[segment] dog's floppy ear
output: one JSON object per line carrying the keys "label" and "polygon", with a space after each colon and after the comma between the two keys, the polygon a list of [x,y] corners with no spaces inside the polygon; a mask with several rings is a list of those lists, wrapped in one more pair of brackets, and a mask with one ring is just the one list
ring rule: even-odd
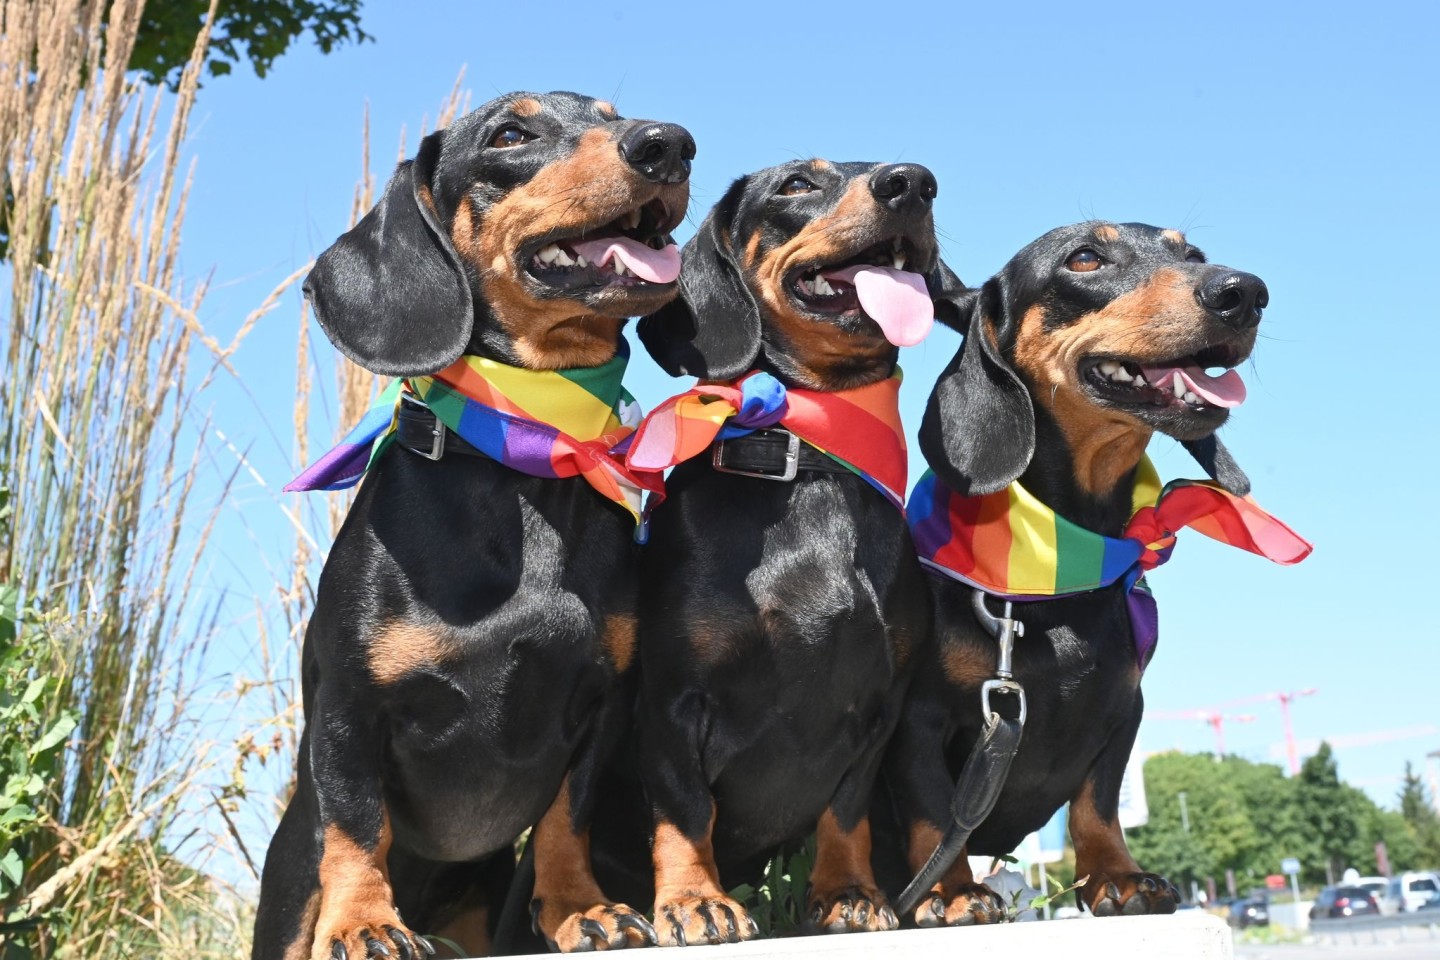
{"label": "dog's floppy ear", "polygon": [[958,299],[957,308],[966,325],[964,342],[937,382],[928,403],[919,433],[920,448],[930,466],[944,483],[962,495],[988,494],[1004,488],[1023,473],[1035,451],[1035,416],[1032,400],[1017,374],[1002,357],[992,337],[1008,335],[1010,323],[1004,279],[996,277]]}
{"label": "dog's floppy ear", "polygon": [[1198,440],[1190,441],[1182,441],[1182,445],[1187,449],[1211,478],[1228,492],[1237,496],[1247,496],[1251,489],[1251,484],[1247,476],[1215,433]]}
{"label": "dog's floppy ear", "polygon": [[327,336],[342,353],[366,369],[382,375],[413,376],[434,373],[458,359],[470,339],[474,319],[471,289],[458,257],[436,213],[430,195],[430,183],[444,131],[437,131],[423,140],[415,160],[402,164],[387,184],[383,198],[356,225],[319,256],[303,287]]}
{"label": "dog's floppy ear", "polygon": [[733,247],[734,221],[748,178],[736,180],[683,249],[679,296],[664,308],[640,320],[637,329],[643,344],[657,363],[673,376],[685,375],[718,380],[734,378],[749,369],[760,349],[761,325],[759,307],[743,280]]}
{"label": "dog's floppy ear", "polygon": [[944,261],[937,258],[935,267],[925,277],[926,286],[935,306],[935,319],[946,326],[964,334],[962,310],[976,292],[966,287]]}

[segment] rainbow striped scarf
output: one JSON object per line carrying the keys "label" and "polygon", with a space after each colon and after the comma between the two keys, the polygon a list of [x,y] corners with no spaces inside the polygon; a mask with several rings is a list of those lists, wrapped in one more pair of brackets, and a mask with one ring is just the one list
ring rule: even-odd
{"label": "rainbow striped scarf", "polygon": [[1139,663],[1143,669],[1153,654],[1158,637],[1158,616],[1143,574],[1170,559],[1178,530],[1187,526],[1217,540],[1285,565],[1297,563],[1310,554],[1313,547],[1248,497],[1238,497],[1209,481],[1175,480],[1163,487],[1148,456],[1139,465],[1132,498],[1133,512],[1122,538],[1113,538],[1089,531],[1056,514],[1016,482],[998,493],[968,498],[954,493],[928,470],[912,491],[909,514],[913,538],[923,564],[937,572],[1000,597],[1029,601],[1082,593],[1123,582],[1127,592]]}
{"label": "rainbow striped scarf", "polygon": [[616,356],[599,367],[553,371],[523,369],[478,356],[465,356],[436,375],[392,381],[377,402],[339,444],[284,488],[286,492],[341,489],[354,485],[395,439],[402,391],[423,400],[439,421],[487,456],[519,472],[540,478],[582,477],[603,496],[628,510],[639,524],[643,518],[643,492],[664,492],[658,477],[629,470],[612,448],[632,434],[642,411],[622,383],[629,357],[628,345],[622,340]]}
{"label": "rainbow striped scarf", "polygon": [[716,441],[738,437],[778,424],[863,478],[898,508],[903,509],[908,454],[899,414],[898,393],[902,377],[898,367],[893,377],[855,389],[831,392],[789,388],[767,372],[753,371],[731,383],[699,383],[687,392],[664,401],[642,422],[628,445],[625,462],[636,471],[660,471],[701,454]]}

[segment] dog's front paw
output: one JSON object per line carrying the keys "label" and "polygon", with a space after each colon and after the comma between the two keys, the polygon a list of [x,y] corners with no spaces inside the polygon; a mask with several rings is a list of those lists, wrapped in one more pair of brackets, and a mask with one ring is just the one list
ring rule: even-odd
{"label": "dog's front paw", "polygon": [[531,904],[532,922],[535,932],[544,938],[551,950],[565,953],[647,946],[656,943],[655,930],[642,915],[624,904],[602,903],[583,908],[571,907],[537,898]]}
{"label": "dog's front paw", "polygon": [[435,949],[425,938],[408,930],[394,917],[389,919],[379,919],[330,925],[317,930],[311,957],[315,960],[423,960],[435,954]]}
{"label": "dog's front paw", "polygon": [[731,898],[722,896],[683,896],[655,904],[655,930],[660,946],[683,946],[701,944],[735,943],[756,938],[759,934],[758,925],[742,905]]}
{"label": "dog's front paw", "polygon": [[1003,922],[1005,918],[1005,906],[1001,897],[984,884],[966,883],[946,891],[939,887],[916,908],[914,919],[918,927],[965,926]]}
{"label": "dog's front paw", "polygon": [[808,906],[806,925],[806,933],[836,933],[884,931],[897,929],[898,919],[881,892],[872,886],[864,885],[847,887],[817,895],[812,893]]}
{"label": "dog's front paw", "polygon": [[1085,898],[1095,916],[1100,917],[1174,913],[1181,899],[1178,889],[1166,879],[1151,873],[1127,873],[1111,876],[1103,875],[1093,876],[1086,885],[1087,894]]}

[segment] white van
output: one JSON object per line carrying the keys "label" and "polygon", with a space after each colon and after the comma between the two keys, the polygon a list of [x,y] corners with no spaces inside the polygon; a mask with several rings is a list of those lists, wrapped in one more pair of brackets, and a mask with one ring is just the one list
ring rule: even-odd
{"label": "white van", "polygon": [[1385,913],[1412,912],[1431,900],[1440,899],[1440,875],[1427,871],[1414,871],[1402,873],[1391,878],[1385,892],[1382,904]]}

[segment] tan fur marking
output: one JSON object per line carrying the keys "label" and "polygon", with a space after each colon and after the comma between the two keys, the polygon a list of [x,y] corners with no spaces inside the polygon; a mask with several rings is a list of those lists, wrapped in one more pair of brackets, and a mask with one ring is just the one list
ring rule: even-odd
{"label": "tan fur marking", "polygon": [[319,915],[321,900],[321,891],[317,890],[309,896],[302,912],[299,927],[295,937],[285,949],[282,960],[307,960],[311,954],[311,946],[314,940],[316,924]]}
{"label": "tan fur marking", "polygon": [[1098,227],[1093,231],[1093,235],[1097,240],[1107,243],[1112,243],[1118,240],[1120,235],[1118,230],[1114,225],[1106,224]]}
{"label": "tan fur marking", "polygon": [[660,197],[670,210],[683,210],[688,201],[688,182],[672,186],[642,183],[636,173],[624,163],[608,130],[596,127],[584,133],[572,154],[543,168],[532,180],[514,189],[485,212],[474,246],[456,248],[478,270],[482,292],[497,319],[509,334],[517,354],[525,365],[537,369],[592,367],[612,358],[624,316],[601,315],[570,299],[537,299],[532,295],[515,256],[528,239],[554,231],[565,233],[590,225],[599,226],[649,200]]}
{"label": "tan fur marking", "polygon": [[823,900],[848,887],[870,888],[874,886],[871,858],[872,838],[868,818],[862,817],[851,832],[844,832],[833,812],[827,809],[819,818],[816,831],[817,847],[816,860],[811,873],[812,900],[817,899]]}
{"label": "tan fur marking", "polygon": [[542,932],[553,939],[559,927],[571,914],[582,913],[597,905],[610,903],[594,878],[591,867],[588,830],[576,830],[572,820],[568,776],[550,807],[535,828],[531,841],[534,845],[535,857],[534,898],[542,902],[539,924]]}
{"label": "tan fur marking", "polygon": [[420,668],[443,661],[454,653],[454,644],[443,628],[396,622],[383,629],[371,642],[366,652],[367,661],[372,678],[382,685],[392,684]]}
{"label": "tan fur marking", "polygon": [[[797,366],[796,379],[806,386],[827,389],[855,388],[891,375],[888,360],[894,348],[877,329],[875,334],[848,333],[829,320],[810,318],[797,311],[785,287],[788,275],[796,268],[843,261],[882,239],[873,232],[879,209],[864,177],[854,179],[832,213],[814,220],[792,238],[762,255],[749,279],[771,321],[786,340]],[[867,359],[871,360],[861,375],[840,376],[839,369],[854,370]]]}
{"label": "tan fur marking", "polygon": [[824,172],[832,169],[832,165],[829,161],[819,158],[810,160],[809,165],[811,169],[817,172]]}
{"label": "tan fur marking", "polygon": [[942,656],[942,666],[948,681],[963,689],[977,689],[987,680],[995,677],[996,653],[992,646],[949,638],[945,638]]}
{"label": "tan fur marking", "polygon": [[[918,874],[943,839],[943,831],[935,825],[923,820],[916,820],[910,826],[907,856],[911,874]],[[934,889],[937,893],[947,887],[951,889],[974,881],[966,850],[960,854],[948,869]]]}
{"label": "tan fur marking", "polygon": [[1166,241],[1173,245],[1183,248],[1186,244],[1186,240],[1183,234],[1179,231],[1172,229],[1166,229],[1161,231],[1161,237]]}
{"label": "tan fur marking", "polygon": [[539,114],[542,110],[542,104],[536,99],[527,97],[518,99],[512,102],[510,108],[515,115],[522,117],[529,117]]}
{"label": "tan fur marking", "polygon": [[[1094,356],[1118,356],[1140,363],[1165,361],[1195,349],[1196,332],[1209,322],[1194,295],[1192,281],[1176,269],[1162,268],[1143,284],[1096,311],[1065,326],[1046,331],[1044,308],[1034,305],[1022,319],[1014,350],[1014,365],[1028,377],[1035,399],[1050,411],[1066,437],[1080,486],[1092,496],[1105,497],[1138,463],[1153,430],[1120,410],[1102,409],[1087,398],[1078,380],[1081,359]],[[1248,351],[1247,343],[1236,346]]]}
{"label": "tan fur marking", "polygon": [[710,823],[703,838],[693,842],[674,824],[664,821],[657,824],[652,849],[652,860],[655,871],[656,904],[667,903],[690,897],[710,897],[725,896],[720,886],[711,837],[714,824],[713,805]]}
{"label": "tan fur marking", "polygon": [[392,839],[388,812],[384,816],[375,849],[367,850],[333,824],[325,827],[322,856],[318,869],[321,898],[315,926],[315,936],[311,956],[320,960],[330,957],[332,938],[341,937],[351,949],[358,944],[357,933],[362,928],[378,933],[387,925],[406,930],[397,913],[389,880],[387,858]]}
{"label": "tan fur marking", "polygon": [[617,671],[623,673],[628,669],[633,659],[636,645],[636,618],[629,614],[610,614],[605,617],[603,642],[607,652]]}
{"label": "tan fur marking", "polygon": [[433,213],[437,210],[434,202],[432,192],[428,184],[421,183],[416,188],[416,193],[422,203]]}
{"label": "tan fur marking", "polygon": [[[1107,822],[1101,818],[1095,806],[1092,782],[1087,780],[1071,803],[1069,819],[1069,829],[1076,852],[1077,877],[1102,873],[1112,876],[1139,872],[1140,868],[1129,852],[1117,819]],[[1085,892],[1089,901],[1091,891],[1088,886]]]}
{"label": "tan fur marking", "polygon": [[595,105],[601,114],[612,119],[618,115],[616,108],[611,102],[603,101],[596,101]]}

